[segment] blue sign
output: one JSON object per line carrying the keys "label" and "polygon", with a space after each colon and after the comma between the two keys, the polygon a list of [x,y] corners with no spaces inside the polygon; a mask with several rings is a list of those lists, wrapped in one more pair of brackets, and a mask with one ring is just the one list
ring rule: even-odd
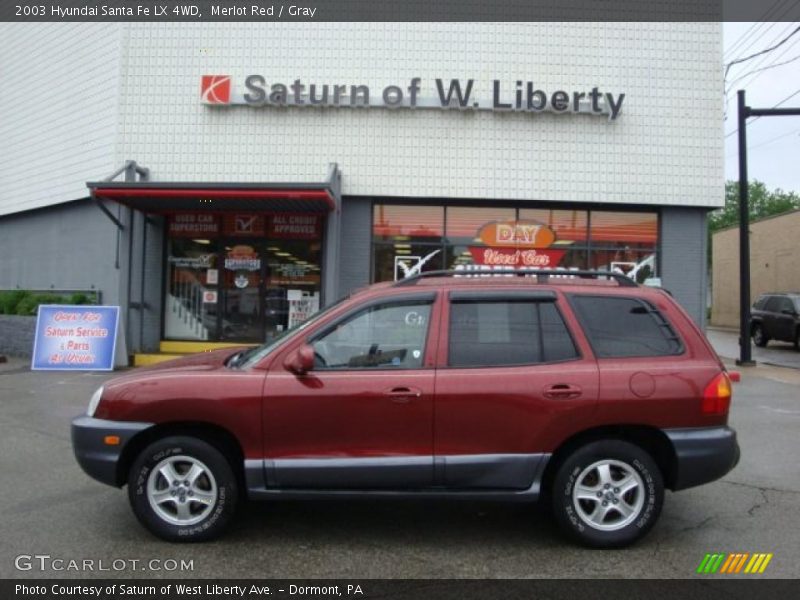
{"label": "blue sign", "polygon": [[113,370],[119,311],[119,306],[39,305],[31,370]]}

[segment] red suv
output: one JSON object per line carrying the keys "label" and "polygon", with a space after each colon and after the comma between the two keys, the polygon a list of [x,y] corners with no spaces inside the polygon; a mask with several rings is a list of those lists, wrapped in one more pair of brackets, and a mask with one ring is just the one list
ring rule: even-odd
{"label": "red suv", "polygon": [[731,377],[697,326],[665,291],[642,287],[619,274],[516,272],[522,275],[467,276],[437,272],[368,287],[329,307],[270,345],[246,349],[226,349],[182,358],[113,378],[93,394],[87,414],[72,421],[72,440],[78,463],[96,480],[119,487],[127,484],[131,507],[142,524],[158,536],[171,541],[200,541],[222,533],[242,499],[345,497],[460,497],[514,501],[546,500],[563,530],[582,543],[598,547],[620,547],[641,538],[657,521],[667,489],[678,490],[716,480],[734,468],[740,456],[735,431],[727,426],[731,389]]}

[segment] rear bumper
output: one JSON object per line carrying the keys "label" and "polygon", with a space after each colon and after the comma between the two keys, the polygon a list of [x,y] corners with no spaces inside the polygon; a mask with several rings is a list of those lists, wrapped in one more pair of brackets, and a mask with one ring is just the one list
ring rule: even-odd
{"label": "rear bumper", "polygon": [[680,490],[717,480],[725,475],[737,465],[740,457],[740,451],[735,430],[728,427],[715,427],[711,428],[692,428],[663,430],[672,443],[677,460],[672,490]]}
{"label": "rear bumper", "polygon": [[[119,460],[127,444],[134,436],[153,425],[148,423],[113,421],[92,418],[84,415],[72,419],[71,434],[74,454],[83,471],[93,478],[103,483],[117,487],[121,486],[125,481],[119,481],[117,468]],[[107,445],[103,440],[108,435],[119,436],[119,444],[113,445]]]}

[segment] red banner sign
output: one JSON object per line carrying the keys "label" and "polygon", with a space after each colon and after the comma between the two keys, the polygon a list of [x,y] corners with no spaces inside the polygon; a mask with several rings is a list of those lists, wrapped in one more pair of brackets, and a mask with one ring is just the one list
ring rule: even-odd
{"label": "red banner sign", "polygon": [[524,249],[470,246],[469,250],[472,255],[475,264],[494,266],[538,268],[550,268],[557,267],[567,250],[537,249]]}
{"label": "red banner sign", "polygon": [[321,234],[321,223],[322,219],[321,215],[304,213],[281,213],[272,215],[269,221],[268,237],[274,239],[318,239]]}
{"label": "red banner sign", "polygon": [[224,216],[223,230],[225,235],[237,237],[263,237],[265,232],[264,215],[255,213],[226,213]]}
{"label": "red banner sign", "polygon": [[168,231],[171,237],[187,237],[200,238],[217,237],[219,233],[219,220],[215,215],[203,213],[182,213],[173,215],[169,217]]}

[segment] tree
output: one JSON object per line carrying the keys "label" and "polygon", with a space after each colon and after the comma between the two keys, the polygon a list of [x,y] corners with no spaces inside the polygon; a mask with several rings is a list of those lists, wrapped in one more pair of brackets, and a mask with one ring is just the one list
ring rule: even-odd
{"label": "tree", "polygon": [[[749,214],[751,222],[760,219],[800,208],[800,196],[795,192],[784,192],[780,187],[770,192],[763,182],[755,180],[749,183]],[[708,263],[710,268],[712,261],[712,250],[711,237],[714,232],[739,224],[739,186],[738,181],[727,181],[725,185],[725,206],[710,213],[708,220]]]}
{"label": "tree", "polygon": [[[785,192],[779,188],[770,192],[762,181],[754,181],[749,184],[749,214],[752,221],[800,208],[800,195],[794,192]],[[727,181],[725,187],[725,206],[709,214],[709,231],[712,233],[721,229],[739,224],[739,184],[735,181]]]}

